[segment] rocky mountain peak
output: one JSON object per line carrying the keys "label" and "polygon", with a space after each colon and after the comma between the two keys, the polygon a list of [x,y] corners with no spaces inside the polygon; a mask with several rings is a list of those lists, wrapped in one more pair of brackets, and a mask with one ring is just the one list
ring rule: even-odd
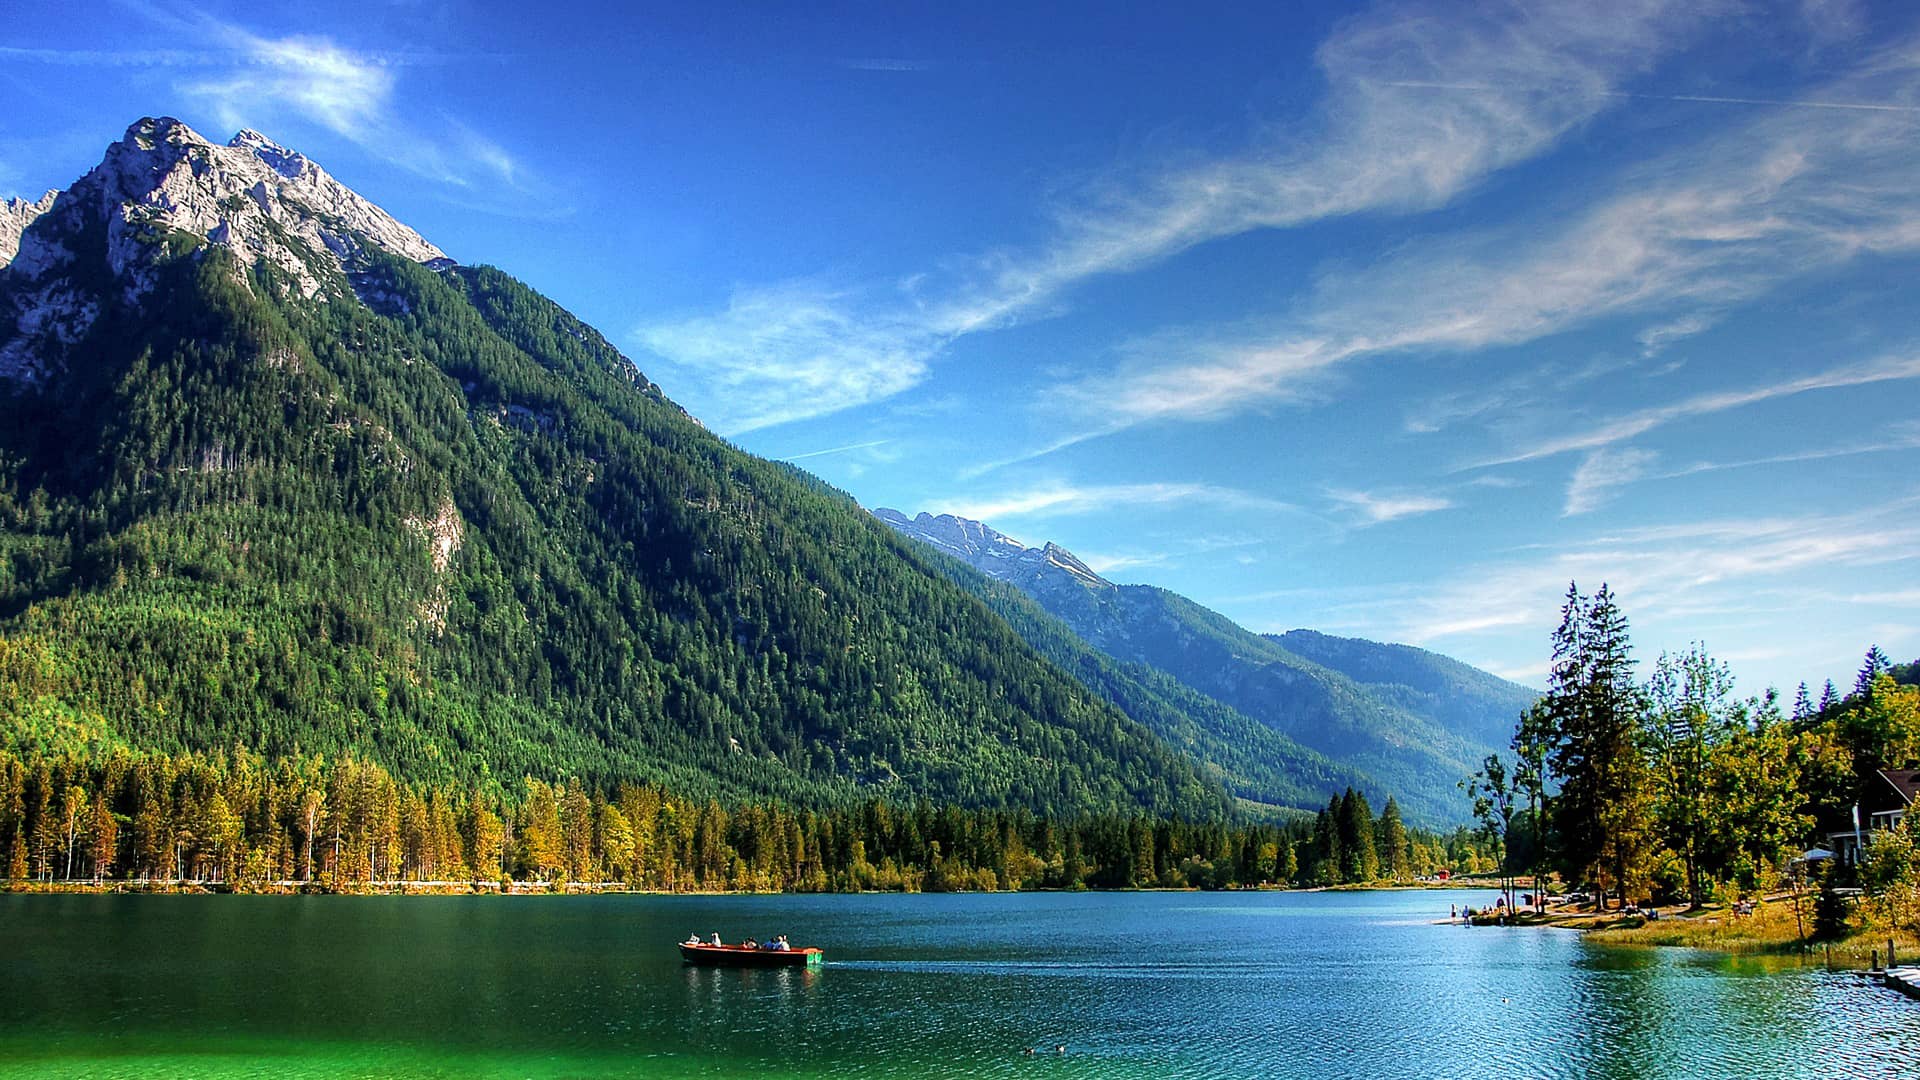
{"label": "rocky mountain peak", "polygon": [[[248,128],[219,146],[172,117],[146,117],[131,125],[95,168],[62,194],[0,212],[0,343],[0,378],[38,379],[47,373],[44,358],[81,338],[106,303],[137,304],[153,287],[162,261],[179,253],[221,246],[236,255],[242,286],[251,287],[247,270],[263,262],[279,271],[289,290],[321,302],[350,299],[368,248],[435,266],[451,265],[444,252],[305,157]],[[117,287],[117,295],[100,295],[102,268]]]}
{"label": "rocky mountain peak", "polygon": [[40,200],[31,202],[23,198],[8,199],[0,202],[0,268],[11,262],[18,249],[22,233],[39,217],[51,209],[58,195],[58,191],[48,191]]}
{"label": "rocky mountain peak", "polygon": [[910,518],[896,509],[880,508],[873,511],[875,517],[901,533],[951,554],[990,576],[1026,586],[1041,587],[1048,582],[1099,591],[1115,589],[1113,584],[1100,576],[1068,550],[1048,541],[1041,548],[1029,547],[982,522],[949,514],[934,515],[924,512]]}
{"label": "rocky mountain peak", "polygon": [[284,148],[254,129],[248,128],[237,133],[229,143],[229,147],[247,150],[283,176],[291,179],[299,177],[313,166],[310,160],[300,153]]}
{"label": "rocky mountain peak", "polygon": [[997,531],[981,522],[948,514],[935,515],[922,512],[911,519],[896,509],[880,508],[873,511],[874,515],[899,531],[906,533],[969,561],[978,556],[1005,557],[1029,550],[1020,542]]}
{"label": "rocky mountain peak", "polygon": [[1050,541],[1043,546],[1042,553],[1049,564],[1067,572],[1091,587],[1110,586],[1110,584],[1071,552]]}

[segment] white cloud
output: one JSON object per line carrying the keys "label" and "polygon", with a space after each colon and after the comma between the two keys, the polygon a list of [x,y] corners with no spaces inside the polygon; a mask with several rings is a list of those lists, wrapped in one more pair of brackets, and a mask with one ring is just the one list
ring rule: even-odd
{"label": "white cloud", "polygon": [[1170,554],[1157,552],[1137,553],[1076,553],[1082,562],[1097,573],[1104,574],[1141,567],[1163,566],[1169,561]]}
{"label": "white cloud", "polygon": [[1655,479],[1670,479],[1717,471],[1825,460],[1844,457],[1920,449],[1920,422],[1907,422],[1894,425],[1883,435],[1827,447],[1741,460],[1717,462],[1698,462],[1658,475]]}
{"label": "white cloud", "polygon": [[1651,451],[1632,448],[1611,449],[1603,448],[1590,452],[1577,468],[1570,482],[1563,510],[1563,517],[1591,512],[1610,498],[1614,490],[1642,478],[1659,455]]}
{"label": "white cloud", "polygon": [[1844,365],[1801,377],[1739,390],[1720,391],[1693,396],[1680,401],[1623,415],[1581,432],[1542,440],[1491,459],[1482,464],[1504,464],[1541,458],[1572,451],[1593,450],[1630,439],[1676,421],[1708,415],[1809,392],[1920,378],[1920,355],[1883,357],[1868,361]]}
{"label": "white cloud", "polygon": [[787,455],[778,459],[790,462],[820,457],[837,455],[861,450],[872,449],[890,444],[894,440],[888,439],[879,439]]}
{"label": "white cloud", "polygon": [[[1653,466],[1659,454],[1642,449],[1601,445],[1588,451],[1569,482],[1563,516],[1570,516],[1591,511],[1606,502],[1618,489],[1643,480],[1671,480],[1718,471],[1825,460],[1858,455],[1893,452],[1920,448],[1920,421],[1894,425],[1887,433],[1873,438],[1802,451],[1741,460],[1696,462],[1677,468],[1656,471]],[[1713,400],[1747,403],[1749,395],[1716,395]],[[1699,415],[1709,409],[1676,415]]]}
{"label": "white cloud", "polygon": [[1644,358],[1657,355],[1676,342],[1695,336],[1713,327],[1718,320],[1715,316],[1705,313],[1691,313],[1644,328],[1637,336]]}
{"label": "white cloud", "polygon": [[267,104],[286,107],[341,135],[354,139],[364,129],[381,127],[392,100],[395,78],[393,69],[375,59],[346,49],[325,38],[297,36],[275,40],[257,37],[229,26],[226,32],[244,45],[245,65],[220,75],[189,81],[182,86],[189,93],[210,100],[229,127],[245,126],[245,116]]}
{"label": "white cloud", "polygon": [[[928,361],[955,338],[1055,310],[1061,294],[1090,277],[1136,269],[1215,238],[1369,211],[1411,212],[1442,206],[1498,170],[1533,157],[1618,100],[1613,91],[1689,40],[1722,6],[1698,0],[1627,0],[1600,11],[1579,0],[1546,0],[1523,12],[1391,2],[1341,24],[1315,55],[1328,89],[1311,123],[1317,134],[1301,138],[1308,121],[1261,133],[1239,154],[1121,172],[1081,188],[1054,207],[1050,235],[1032,246],[999,248],[907,280],[903,296],[877,291],[842,294],[802,352],[814,356],[845,353],[853,362],[833,393],[817,396],[808,357],[755,351],[768,335],[742,317],[739,293],[724,314],[639,331],[670,361],[719,372],[729,407],[751,425],[825,414],[903,391],[925,376]],[[1171,412],[1215,413],[1229,408],[1218,398],[1236,374],[1199,372],[1152,390],[1177,397]],[[1241,376],[1291,365],[1303,374],[1335,361],[1324,348],[1293,343],[1243,359]],[[1468,94],[1435,93],[1406,85],[1408,81],[1468,78],[1500,89]],[[911,365],[861,363],[875,354],[913,358]],[[672,352],[684,336],[702,349],[698,357]],[[777,325],[791,319],[787,311],[766,309]],[[784,293],[790,285],[744,291]]]}
{"label": "white cloud", "polygon": [[909,327],[865,322],[851,313],[845,293],[810,283],[794,283],[774,288],[736,290],[725,312],[644,326],[636,334],[647,348],[700,381],[707,422],[726,434],[737,434],[802,418],[827,414],[891,396],[915,385],[924,377],[935,341]]}
{"label": "white cloud", "polygon": [[[1901,111],[1757,109],[1756,119],[1615,179],[1616,194],[1580,212],[1435,238],[1371,268],[1325,278],[1306,309],[1292,318],[1242,333],[1191,332],[1185,339],[1162,331],[1118,370],[1058,387],[1053,400],[1086,415],[1098,405],[1104,430],[1165,419],[1209,419],[1301,399],[1323,388],[1333,368],[1360,358],[1407,352],[1462,352],[1534,341],[1607,316],[1643,312],[1664,317],[1642,342],[1649,349],[1701,330],[1728,307],[1752,300],[1789,278],[1825,270],[1862,255],[1920,250],[1920,191],[1910,181],[1920,162],[1911,113]],[[1901,102],[1920,97],[1920,50],[1911,41],[1885,49],[1823,96],[1839,99]],[[1631,429],[1742,402],[1700,400],[1641,415],[1587,441],[1568,439],[1562,449],[1590,449],[1631,435]],[[1836,381],[1765,389],[1774,394],[1906,376],[1898,360],[1831,372]],[[1410,418],[1415,430],[1447,419]]]}
{"label": "white cloud", "polygon": [[[1266,137],[1241,154],[1113,183],[1059,209],[1059,236],[1039,251],[995,255],[988,285],[962,309],[999,314],[1025,307],[1091,275],[1127,270],[1207,240],[1262,228],[1286,227],[1367,210],[1412,211],[1442,206],[1495,171],[1535,155],[1611,104],[1610,92],[1683,44],[1724,5],[1636,0],[1612,5],[1603,13],[1580,2],[1537,2],[1524,11],[1388,3],[1341,25],[1315,54],[1328,88],[1317,139]],[[1467,79],[1489,88],[1473,94],[1435,94],[1413,84],[1432,79]]]}
{"label": "white cloud", "polygon": [[1457,504],[1450,498],[1433,494],[1372,492],[1338,489],[1331,489],[1326,493],[1339,507],[1358,520],[1363,527],[1455,508]]}
{"label": "white cloud", "polygon": [[409,67],[447,62],[434,53],[353,49],[324,36],[300,35],[272,39],[202,14],[183,20],[151,8],[149,17],[223,46],[201,54],[165,53],[157,65],[192,71],[178,80],[176,89],[212,111],[219,123],[229,128],[253,127],[269,131],[289,115],[311,123],[347,140],[374,157],[429,178],[466,188],[483,179],[525,190],[530,180],[516,158],[493,140],[457,120],[443,116],[437,128],[405,115],[397,92],[401,73]]}
{"label": "white cloud", "polygon": [[1568,581],[1577,581],[1590,590],[1608,581],[1635,619],[1696,621],[1707,613],[1739,610],[1761,581],[1786,579],[1801,570],[1881,566],[1920,558],[1920,527],[1911,519],[1916,500],[1909,496],[1853,515],[1728,519],[1621,530],[1571,542],[1561,549],[1528,558],[1471,567],[1454,581],[1412,591],[1376,611],[1396,639],[1424,645],[1503,627],[1534,626],[1549,628]]}
{"label": "white cloud", "polygon": [[1053,517],[1154,506],[1189,503],[1242,510],[1296,512],[1297,508],[1283,501],[1217,485],[1182,483],[1148,483],[1138,484],[1078,485],[1058,484],[1015,493],[972,499],[951,500],[944,512],[993,523],[1016,518]]}

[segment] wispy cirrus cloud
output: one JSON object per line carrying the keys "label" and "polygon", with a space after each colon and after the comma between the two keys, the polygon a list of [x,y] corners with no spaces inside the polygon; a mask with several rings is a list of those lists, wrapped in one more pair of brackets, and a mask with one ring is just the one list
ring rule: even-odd
{"label": "wispy cirrus cloud", "polygon": [[450,117],[424,117],[405,107],[398,86],[406,70],[475,60],[472,55],[453,56],[425,49],[355,48],[323,35],[265,36],[191,7],[129,2],[125,8],[141,19],[181,39],[204,43],[200,48],[86,49],[0,46],[0,58],[51,65],[92,68],[145,68],[175,72],[174,90],[205,108],[226,128],[269,128],[292,116],[348,140],[372,156],[422,176],[464,188],[482,179],[525,190],[532,180],[516,157],[487,135]]}
{"label": "wispy cirrus cloud", "polygon": [[1786,578],[1806,568],[1880,566],[1920,559],[1920,527],[1910,520],[1915,499],[1908,497],[1853,515],[1722,519],[1606,532],[1536,557],[1475,567],[1452,583],[1439,585],[1402,620],[1396,632],[1413,643],[1436,642],[1503,626],[1548,625],[1569,580],[1591,587],[1610,582],[1638,619],[1693,618],[1748,602],[1745,590],[1761,581]]}
{"label": "wispy cirrus cloud", "polygon": [[1617,417],[1585,430],[1539,440],[1485,460],[1480,465],[1508,464],[1577,451],[1593,451],[1643,435],[1670,423],[1746,407],[1770,400],[1819,391],[1920,378],[1920,355],[1898,355],[1838,366],[1804,376],[1751,387],[1700,394]]}
{"label": "wispy cirrus cloud", "polygon": [[430,126],[421,117],[404,115],[397,90],[401,73],[410,66],[445,62],[433,54],[357,50],[323,36],[300,35],[278,38],[263,37],[236,25],[199,15],[210,36],[230,47],[239,62],[182,78],[177,89],[211,109],[225,127],[268,126],[277,118],[291,115],[324,128],[374,156],[422,176],[464,188],[482,179],[521,188],[527,180],[523,167],[504,147],[471,127],[441,116]]}
{"label": "wispy cirrus cloud", "polygon": [[1562,515],[1569,516],[1591,512],[1604,503],[1614,491],[1645,476],[1658,455],[1653,451],[1628,447],[1616,449],[1603,447],[1588,454],[1576,469],[1569,484]]}
{"label": "wispy cirrus cloud", "polygon": [[287,108],[339,134],[353,139],[362,130],[385,127],[396,80],[396,66],[385,58],[349,50],[324,37],[296,36],[278,39],[261,38],[233,26],[221,24],[219,33],[236,43],[242,62],[219,74],[193,77],[182,84],[183,90],[210,103],[230,126],[242,126],[247,112],[265,106]]}
{"label": "wispy cirrus cloud", "polygon": [[1258,561],[1259,556],[1251,550],[1266,546],[1272,539],[1266,535],[1194,534],[1182,530],[1171,534],[1160,534],[1150,538],[1156,543],[1150,548],[1131,548],[1115,551],[1075,551],[1076,555],[1087,565],[1098,573],[1119,572],[1140,568],[1176,566],[1195,556],[1232,552],[1234,561],[1243,565]]}
{"label": "wispy cirrus cloud", "polygon": [[652,324],[638,331],[639,342],[703,385],[708,406],[696,403],[705,421],[727,434],[738,434],[886,398],[918,384],[924,376],[935,340],[907,325],[859,320],[849,312],[845,292],[812,282],[794,282],[778,287],[737,290],[723,313]]}
{"label": "wispy cirrus cloud", "polygon": [[1716,315],[1703,312],[1690,312],[1674,319],[1644,328],[1637,336],[1644,357],[1652,357],[1664,351],[1676,342],[1695,336],[1713,327],[1718,320]]}
{"label": "wispy cirrus cloud", "polygon": [[[1282,630],[1310,611],[1312,623],[1323,630],[1440,649],[1522,682],[1535,681],[1542,666],[1521,657],[1543,655],[1569,580],[1590,592],[1603,582],[1610,583],[1631,618],[1641,656],[1683,645],[1716,628],[1729,639],[1719,648],[1730,655],[1761,647],[1782,648],[1809,667],[1828,666],[1829,633],[1811,630],[1805,640],[1783,640],[1774,621],[1782,613],[1824,611],[1836,622],[1864,627],[1875,613],[1897,613],[1912,607],[1912,590],[1848,592],[1809,586],[1809,576],[1855,571],[1876,579],[1889,575],[1887,568],[1920,562],[1920,526],[1914,516],[1920,496],[1903,493],[1856,513],[1734,517],[1593,532],[1549,547],[1521,548],[1462,567],[1444,579],[1337,589],[1306,589],[1219,599],[1213,602],[1255,626]],[[1292,622],[1263,620],[1258,611],[1277,599],[1286,602]],[[1743,637],[1736,632],[1753,624],[1763,627],[1761,638]]]}
{"label": "wispy cirrus cloud", "polygon": [[1563,516],[1571,516],[1596,509],[1622,488],[1641,481],[1679,479],[1712,472],[1817,461],[1864,455],[1920,449],[1920,422],[1898,423],[1880,435],[1807,450],[1727,461],[1699,461],[1675,468],[1655,469],[1658,453],[1641,448],[1604,446],[1589,451],[1575,471],[1568,488]]}
{"label": "wispy cirrus cloud", "polygon": [[1458,505],[1452,498],[1432,493],[1386,492],[1373,492],[1345,489],[1330,489],[1326,494],[1345,514],[1364,527],[1451,509]]}
{"label": "wispy cirrus cloud", "polygon": [[[1446,235],[1363,270],[1326,276],[1310,302],[1290,317],[1242,331],[1163,331],[1129,352],[1118,370],[1063,383],[1052,392],[1057,407],[1088,417],[1101,432],[1162,420],[1205,420],[1314,397],[1343,364],[1392,354],[1458,353],[1535,341],[1606,317],[1646,312],[1658,319],[1642,337],[1650,351],[1707,328],[1721,312],[1762,295],[1787,279],[1826,270],[1864,255],[1920,250],[1920,192],[1908,180],[1920,164],[1916,117],[1903,106],[1920,99],[1920,47],[1910,40],[1886,47],[1822,96],[1899,104],[1898,110],[1759,109],[1747,123],[1617,176],[1613,194],[1576,213]],[[1636,422],[1658,425],[1708,403],[1689,402],[1670,416],[1654,410]]]}
{"label": "wispy cirrus cloud", "polygon": [[1056,517],[1155,506],[1198,504],[1237,510],[1301,513],[1300,508],[1287,502],[1233,488],[1197,483],[1162,482],[1129,484],[1046,485],[1015,492],[975,498],[958,498],[942,503],[945,512],[992,523],[1013,519]]}
{"label": "wispy cirrus cloud", "polygon": [[[733,432],[854,407],[900,392],[925,377],[931,360],[954,339],[1055,311],[1064,294],[1091,277],[1133,271],[1205,242],[1258,229],[1284,228],[1361,212],[1412,213],[1444,205],[1503,168],[1537,155],[1618,100],[1609,93],[1689,42],[1725,4],[1638,0],[1613,5],[1604,13],[1572,0],[1532,4],[1524,14],[1391,2],[1341,24],[1315,55],[1327,88],[1308,137],[1260,131],[1237,154],[1117,171],[1083,185],[1054,205],[1046,235],[1032,244],[998,247],[913,277],[905,287],[842,291],[824,318],[809,297],[800,313],[788,313],[754,300],[794,292],[794,285],[743,287],[718,314],[643,326],[637,335],[670,362],[714,374],[714,382],[694,402],[721,430]],[[792,352],[768,352],[770,334],[741,316],[742,309],[759,312],[777,327],[808,316],[826,331],[800,340]],[[1394,84],[1461,76],[1498,88],[1472,94],[1437,94]],[[844,353],[849,376],[827,391],[810,375],[820,359]],[[874,354],[892,355],[895,363],[873,365]],[[769,398],[805,399],[772,407]]]}
{"label": "wispy cirrus cloud", "polygon": [[1884,433],[1876,436],[1808,450],[1728,461],[1711,461],[1697,462],[1659,475],[1661,479],[1686,477],[1703,473],[1763,466],[1817,461],[1845,457],[1920,449],[1920,420],[1894,424]]}
{"label": "wispy cirrus cloud", "polygon": [[1099,574],[1115,573],[1138,568],[1164,566],[1172,557],[1166,552],[1127,552],[1123,553],[1076,553],[1084,564]]}
{"label": "wispy cirrus cloud", "polygon": [[778,459],[790,462],[821,457],[838,455],[862,450],[875,449],[889,444],[894,440],[888,439],[876,439],[850,444],[787,455]]}
{"label": "wispy cirrus cloud", "polygon": [[1433,434],[1468,421],[1474,421],[1541,404],[1567,392],[1605,378],[1621,377],[1629,373],[1649,374],[1642,360],[1600,356],[1573,361],[1554,360],[1528,365],[1515,372],[1490,379],[1479,370],[1469,385],[1444,391],[1411,403],[1404,414],[1403,430],[1410,434]]}

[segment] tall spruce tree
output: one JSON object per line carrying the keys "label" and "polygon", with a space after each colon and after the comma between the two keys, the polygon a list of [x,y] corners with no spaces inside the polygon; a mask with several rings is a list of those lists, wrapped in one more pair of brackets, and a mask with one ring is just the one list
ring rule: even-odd
{"label": "tall spruce tree", "polygon": [[1813,717],[1815,710],[1807,684],[1802,680],[1797,689],[1792,708],[1791,720],[1796,723],[1809,720]]}
{"label": "tall spruce tree", "polygon": [[1390,795],[1378,821],[1378,849],[1383,875],[1397,883],[1406,881],[1411,875],[1411,862],[1408,837],[1400,809],[1395,798]]}
{"label": "tall spruce tree", "polygon": [[1379,873],[1379,860],[1375,840],[1375,822],[1370,806],[1364,795],[1349,787],[1340,799],[1337,825],[1342,851],[1342,877],[1349,882],[1362,883],[1375,880]]}
{"label": "tall spruce tree", "polygon": [[1343,883],[1344,848],[1339,821],[1342,810],[1341,796],[1332,796],[1327,807],[1317,814],[1313,828],[1311,856],[1313,860],[1312,879],[1322,885],[1334,885]]}
{"label": "tall spruce tree", "polygon": [[1818,708],[1818,714],[1824,718],[1834,709],[1841,703],[1832,679],[1827,679],[1824,685]]}
{"label": "tall spruce tree", "polygon": [[1633,680],[1627,621],[1606,584],[1590,599],[1583,597],[1571,583],[1554,643],[1548,700],[1554,735],[1548,759],[1560,787],[1551,812],[1569,873],[1596,884],[1595,907],[1602,906],[1609,890],[1622,897],[1644,886],[1651,838],[1647,775],[1639,743],[1641,708],[1639,691]]}
{"label": "tall spruce tree", "polygon": [[1854,696],[1871,701],[1875,691],[1875,683],[1880,675],[1891,670],[1891,662],[1877,644],[1869,647],[1860,670],[1857,675]]}

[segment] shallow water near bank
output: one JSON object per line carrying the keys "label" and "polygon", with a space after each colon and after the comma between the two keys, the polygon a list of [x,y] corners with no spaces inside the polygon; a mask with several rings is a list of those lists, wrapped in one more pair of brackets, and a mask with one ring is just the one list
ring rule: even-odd
{"label": "shallow water near bank", "polygon": [[[1899,1058],[1920,1044],[1920,1005],[1848,974],[1795,963],[1674,950],[1597,948],[1569,931],[1476,929],[1431,923],[1453,904],[1491,902],[1490,892],[1159,893],[920,896],[489,897],[0,896],[0,1076],[807,1076],[1789,1077],[1915,1075]],[[672,943],[692,932],[728,937],[782,933],[829,950],[820,970],[722,970],[683,967]]]}

